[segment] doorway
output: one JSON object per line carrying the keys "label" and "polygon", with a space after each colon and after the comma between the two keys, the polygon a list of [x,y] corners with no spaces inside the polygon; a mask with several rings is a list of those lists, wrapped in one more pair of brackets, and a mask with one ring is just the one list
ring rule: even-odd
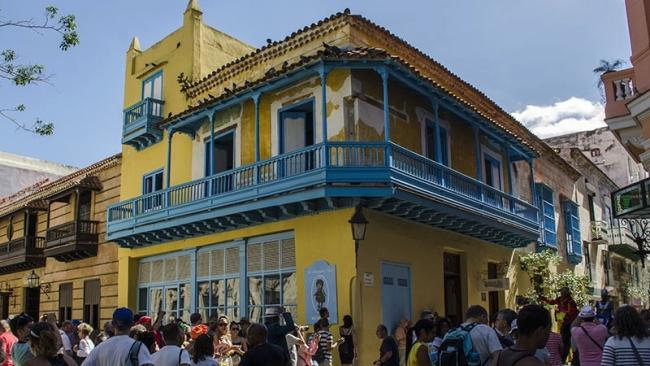
{"label": "doorway", "polygon": [[[281,110],[279,114],[280,128],[280,154],[284,154],[303,149],[314,144],[315,142],[314,134],[315,130],[314,125],[314,101],[311,99]],[[282,176],[293,176],[314,168],[315,156],[313,151],[302,154],[298,154],[289,158],[282,162],[280,171]]]}
{"label": "doorway", "polygon": [[[488,294],[489,319],[493,320],[500,308],[499,299],[499,291],[490,291]],[[488,275],[488,279],[498,279],[498,265],[495,263],[488,263],[487,266]]]}
{"label": "doorway", "polygon": [[446,317],[451,321],[453,327],[461,323],[463,319],[462,298],[462,286],[461,263],[461,259],[460,255],[448,253],[444,253],[444,290],[445,312]]}
{"label": "doorway", "polygon": [[34,288],[24,288],[24,300],[25,298],[24,309],[25,313],[32,317],[34,319],[38,319],[40,310],[40,287]]}
{"label": "doorway", "polygon": [[[206,154],[205,159],[205,176],[215,175],[232,170],[235,166],[235,132],[232,128],[231,130],[218,134],[214,139],[214,146],[213,157],[214,161],[211,162],[210,147],[210,143],[209,138],[205,143],[205,150]],[[231,191],[233,187],[233,182],[232,175],[222,175],[221,177],[212,180],[212,194],[217,194]]]}
{"label": "doorway", "polygon": [[383,323],[388,329],[390,335],[398,325],[401,318],[411,319],[411,285],[410,270],[409,266],[387,263],[381,263],[382,293],[382,307]]}

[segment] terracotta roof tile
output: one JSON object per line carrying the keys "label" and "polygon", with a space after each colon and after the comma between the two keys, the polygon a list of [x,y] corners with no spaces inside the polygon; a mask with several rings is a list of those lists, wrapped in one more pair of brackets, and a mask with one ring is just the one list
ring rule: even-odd
{"label": "terracotta roof tile", "polygon": [[101,182],[94,175],[101,171],[120,164],[121,160],[121,153],[120,153],[97,162],[87,167],[80,169],[75,172],[43,185],[30,194],[11,201],[5,202],[5,204],[0,204],[0,217],[32,205],[41,205],[38,201],[42,201],[52,196],[72,188],[79,187],[86,187],[92,189],[101,189]]}

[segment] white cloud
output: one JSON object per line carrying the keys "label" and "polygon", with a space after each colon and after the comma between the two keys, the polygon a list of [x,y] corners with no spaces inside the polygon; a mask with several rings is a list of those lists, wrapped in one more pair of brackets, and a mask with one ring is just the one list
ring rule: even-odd
{"label": "white cloud", "polygon": [[534,133],[541,138],[545,138],[567,134],[580,131],[591,130],[605,126],[604,120],[605,116],[603,104],[576,97],[572,97],[567,100],[544,106],[528,105],[522,110],[513,112],[512,116],[521,122]]}

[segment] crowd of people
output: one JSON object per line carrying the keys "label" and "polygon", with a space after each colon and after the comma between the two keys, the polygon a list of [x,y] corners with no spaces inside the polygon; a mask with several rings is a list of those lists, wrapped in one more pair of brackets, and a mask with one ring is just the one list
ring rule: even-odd
{"label": "crowd of people", "polygon": [[[542,305],[533,304],[524,306],[517,312],[511,309],[502,309],[490,319],[485,308],[479,305],[470,306],[465,313],[464,322],[453,328],[448,319],[428,310],[423,311],[420,318],[414,325],[406,319],[402,319],[391,337],[386,326],[378,325],[376,333],[381,342],[379,356],[374,364],[385,366],[480,365],[503,366],[525,366],[534,365],[557,366],[567,365],[598,366],[615,366],[650,365],[650,310],[637,311],[633,306],[623,305],[615,311],[606,291],[602,292],[601,299],[592,306],[586,305],[579,310],[569,291],[565,287],[557,299],[542,299]],[[549,308],[555,308],[555,319],[560,332],[552,332],[552,320]]]}
{"label": "crowd of people", "polygon": [[14,317],[9,321],[0,321],[0,366],[127,366],[136,365],[171,366],[332,366],[332,349],[337,348],[343,365],[351,365],[356,355],[355,349],[356,339],[351,317],[346,315],[340,328],[340,336],[336,341],[330,332],[329,313],[325,307],[320,310],[320,317],[311,332],[310,327],[296,325],[291,314],[282,308],[272,307],[266,309],[262,323],[252,323],[245,318],[232,322],[225,316],[219,316],[205,322],[200,313],[194,313],[189,318],[190,323],[171,318],[164,322],[165,312],[159,312],[155,320],[148,316],[135,314],[129,308],[119,308],[114,311],[111,321],[104,324],[104,329],[100,332],[92,328],[89,324],[70,321],[58,322],[54,314],[45,315],[38,321],[24,313]]}

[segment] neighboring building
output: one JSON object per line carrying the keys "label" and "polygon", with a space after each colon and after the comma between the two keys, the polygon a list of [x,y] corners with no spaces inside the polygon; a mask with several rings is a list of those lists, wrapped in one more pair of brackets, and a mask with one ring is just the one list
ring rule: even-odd
{"label": "neighboring building", "polygon": [[580,132],[544,139],[551,146],[565,148],[576,148],[582,151],[584,155],[615,182],[619,187],[623,187],[640,180],[646,178],[647,174],[642,164],[637,161],[638,157],[631,155],[625,147],[614,134],[606,127],[593,130]]}
{"label": "neighboring building", "polygon": [[650,0],[626,0],[625,2],[632,55],[630,59],[632,67],[620,71],[608,72],[602,75],[606,100],[605,121],[610,129],[616,134],[627,147],[646,167],[650,167],[650,114],[650,55]]}
{"label": "neighboring building", "polygon": [[96,328],[111,318],[112,311],[117,307],[118,246],[105,240],[106,207],[119,200],[121,155],[116,155],[41,186],[30,194],[17,197],[0,205],[0,317],[4,319],[24,311],[36,318],[45,313],[56,312],[61,320],[79,319],[91,324]]}
{"label": "neighboring building", "polygon": [[[519,197],[535,197],[534,181],[515,183],[514,162],[521,170],[532,169],[532,162],[540,152],[555,154],[549,147],[478,90],[387,30],[356,14],[338,13],[254,51],[239,42],[202,24],[202,14],[195,0],[189,1],[182,27],[144,51],[134,41],[127,52],[121,202],[108,208],[107,239],[121,244],[118,303],[151,315],[162,309],[172,316],[185,319],[196,310],[208,319],[219,314],[260,321],[266,307],[282,305],[293,313],[300,324],[313,324],[319,307],[328,306],[334,324],[350,313],[357,324],[360,365],[376,359],[376,324],[385,323],[392,331],[401,317],[414,319],[426,307],[459,321],[468,304],[481,304],[493,311],[513,304],[515,287],[503,281],[515,247],[525,247],[540,237],[536,206]],[[369,221],[364,237],[355,244],[349,224],[357,208]],[[208,57],[213,62],[209,68],[196,68]],[[560,168],[576,174],[556,155]],[[571,224],[580,226],[577,213]],[[577,202],[572,191],[566,197]],[[572,254],[579,257],[580,245]]]}
{"label": "neighboring building", "polygon": [[0,204],[1,206],[6,196],[11,195],[16,193],[23,194],[27,193],[37,188],[41,185],[76,171],[78,168],[74,167],[42,160],[8,153],[0,151]]}

